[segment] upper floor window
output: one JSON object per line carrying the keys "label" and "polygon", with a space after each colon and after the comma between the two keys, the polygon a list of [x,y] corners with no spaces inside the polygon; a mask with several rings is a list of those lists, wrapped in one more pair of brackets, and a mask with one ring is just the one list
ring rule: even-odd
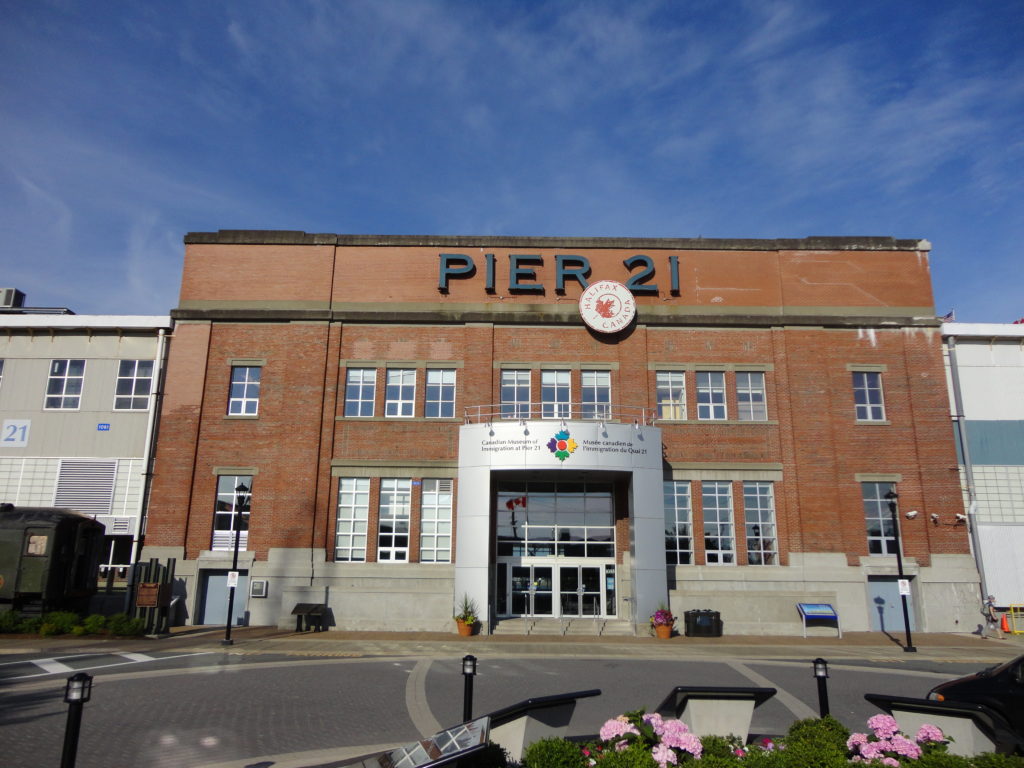
{"label": "upper floor window", "polygon": [[702,509],[704,533],[705,560],[708,565],[723,564],[731,564],[735,562],[733,521],[732,484],[727,481],[704,481],[702,485]]}
{"label": "upper floor window", "polygon": [[748,421],[767,421],[767,411],[765,391],[765,374],[761,372],[736,372],[737,409],[739,420]]}
{"label": "upper floor window", "polygon": [[154,362],[149,360],[120,360],[115,389],[114,410],[146,410],[149,406],[149,399],[152,389]]}
{"label": "upper floor window", "polygon": [[388,369],[386,373],[385,412],[385,417],[412,417],[414,408],[416,380],[416,369]]}
{"label": "upper floor window", "polygon": [[451,562],[452,531],[453,479],[422,479],[420,529],[420,562]]}
{"label": "upper floor window", "polygon": [[725,380],[724,372],[697,371],[696,375],[698,420],[723,420],[727,419]]}
{"label": "upper floor window", "polygon": [[228,409],[228,415],[256,415],[258,411],[260,392],[261,366],[232,366],[231,373],[230,395]]}
{"label": "upper floor window", "polygon": [[611,387],[611,375],[609,371],[603,371],[583,370],[581,374],[581,395],[582,419],[605,419],[610,417]]}
{"label": "upper floor window", "polygon": [[[892,511],[889,506],[890,500],[886,498],[886,494],[893,490],[893,484],[888,482],[863,482],[861,485],[869,554],[895,554],[897,550],[897,542]],[[896,503],[895,497],[891,503]]]}
{"label": "upper floor window", "polygon": [[693,552],[690,481],[665,481],[664,486],[664,504],[667,564],[672,565],[692,564]]}
{"label": "upper floor window", "polygon": [[570,418],[570,370],[542,370],[541,375],[541,418]]}
{"label": "upper floor window", "polygon": [[239,549],[247,549],[247,544],[252,484],[252,476],[220,475],[217,479],[217,491],[215,505],[214,529],[211,545],[212,550],[229,550],[234,548],[237,536]]}
{"label": "upper floor window", "polygon": [[453,418],[455,414],[455,405],[456,371],[452,369],[428,369],[426,373],[426,386],[425,409],[424,414],[426,418]]}
{"label": "upper floor window", "polygon": [[377,560],[381,562],[388,561],[408,562],[410,532],[411,504],[411,479],[389,478],[381,478],[380,490],[378,540]]}
{"label": "upper floor window", "polygon": [[856,419],[860,421],[885,421],[885,415],[881,377],[881,373],[873,371],[852,371]]}
{"label": "upper floor window", "polygon": [[669,420],[684,420],[686,416],[685,373],[681,371],[657,371],[656,376],[656,392],[658,412],[658,418]]}
{"label": "upper floor window", "polygon": [[776,565],[778,552],[777,543],[773,486],[772,482],[748,481],[743,483],[745,527],[748,565]]}
{"label": "upper floor window", "polygon": [[348,368],[346,378],[345,403],[345,416],[370,417],[374,416],[374,406],[376,390],[376,369],[370,368]]}
{"label": "upper floor window", "polygon": [[85,359],[61,359],[51,361],[44,406],[47,409],[79,409],[84,379]]}
{"label": "upper floor window", "polygon": [[339,479],[335,560],[362,562],[366,560],[367,539],[367,529],[369,517],[370,497],[370,479],[349,477]]}
{"label": "upper floor window", "polygon": [[530,403],[531,393],[530,370],[501,370],[501,412],[502,418],[515,418],[524,419],[530,417]]}

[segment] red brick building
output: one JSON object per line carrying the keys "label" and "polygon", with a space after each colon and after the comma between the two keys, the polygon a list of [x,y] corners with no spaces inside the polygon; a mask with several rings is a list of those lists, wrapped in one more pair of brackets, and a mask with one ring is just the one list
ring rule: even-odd
{"label": "red brick building", "polygon": [[[976,613],[977,574],[964,527],[934,526],[929,514],[963,511],[926,241],[844,237],[791,240],[706,240],[355,236],[265,230],[189,234],[167,373],[144,557],[178,557],[177,574],[185,579],[189,622],[217,623],[226,617],[225,582],[239,528],[239,610],[251,623],[289,625],[295,602],[325,602],[342,628],[450,629],[453,607],[465,596],[475,601],[488,628],[512,618],[576,620],[595,629],[644,625],[656,606],[718,609],[729,633],[796,633],[801,629],[796,603],[831,603],[847,629],[902,629],[894,552],[901,545],[914,628],[929,631],[963,631]],[[900,535],[893,529],[890,502],[898,504]]]}

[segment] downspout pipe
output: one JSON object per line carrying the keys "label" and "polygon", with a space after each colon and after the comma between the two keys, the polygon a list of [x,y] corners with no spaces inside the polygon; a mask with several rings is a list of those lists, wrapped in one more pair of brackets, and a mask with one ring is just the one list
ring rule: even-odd
{"label": "downspout pipe", "polygon": [[950,334],[946,339],[954,405],[953,420],[956,426],[957,437],[964,463],[966,484],[968,497],[968,528],[970,535],[970,540],[980,579],[981,597],[983,601],[988,593],[981,546],[978,533],[977,516],[978,504],[966,425],[956,352],[956,337]]}
{"label": "downspout pipe", "polygon": [[131,563],[135,563],[145,522],[152,476],[155,447],[156,421],[162,400],[163,380],[166,352],[166,329],[160,328],[158,332],[157,351],[153,376],[153,390],[150,397],[150,405],[144,442],[143,486],[138,505],[138,527],[132,544]]}

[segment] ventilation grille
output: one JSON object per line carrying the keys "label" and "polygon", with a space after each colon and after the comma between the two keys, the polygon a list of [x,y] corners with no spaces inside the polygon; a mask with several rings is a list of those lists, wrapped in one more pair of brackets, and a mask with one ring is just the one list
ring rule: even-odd
{"label": "ventilation grille", "polygon": [[0,288],[0,308],[19,308],[23,306],[25,295],[24,293],[14,288]]}
{"label": "ventilation grille", "polygon": [[85,514],[111,514],[113,495],[118,461],[72,460],[61,460],[54,502],[54,506],[66,507]]}
{"label": "ventilation grille", "polygon": [[452,493],[453,489],[453,479],[443,479],[438,481],[438,493]]}

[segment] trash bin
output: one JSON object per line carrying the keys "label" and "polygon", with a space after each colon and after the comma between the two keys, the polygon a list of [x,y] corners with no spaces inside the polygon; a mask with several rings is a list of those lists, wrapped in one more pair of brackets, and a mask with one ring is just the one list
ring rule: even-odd
{"label": "trash bin", "polygon": [[722,621],[720,617],[720,612],[707,609],[693,609],[684,612],[684,632],[687,637],[722,637]]}

